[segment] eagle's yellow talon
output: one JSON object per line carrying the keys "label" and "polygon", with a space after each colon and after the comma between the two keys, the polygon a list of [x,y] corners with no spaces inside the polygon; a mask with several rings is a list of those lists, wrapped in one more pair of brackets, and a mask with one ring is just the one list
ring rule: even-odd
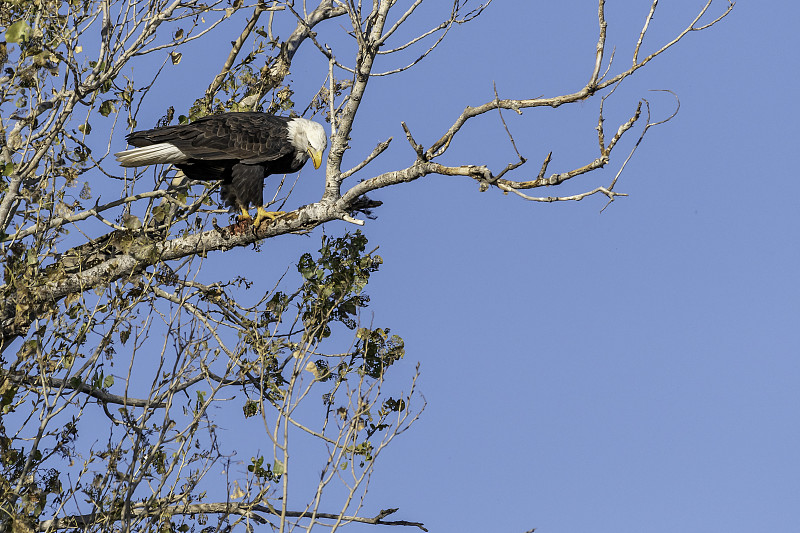
{"label": "eagle's yellow talon", "polygon": [[282,211],[275,211],[273,212],[267,211],[262,207],[257,207],[257,214],[255,219],[253,222],[253,227],[258,227],[261,222],[266,218],[273,221],[286,213]]}

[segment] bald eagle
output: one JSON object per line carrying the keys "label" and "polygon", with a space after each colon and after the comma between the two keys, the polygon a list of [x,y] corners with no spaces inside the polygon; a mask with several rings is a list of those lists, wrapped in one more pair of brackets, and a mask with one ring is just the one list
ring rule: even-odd
{"label": "bald eagle", "polygon": [[131,167],[159,164],[171,164],[180,169],[190,179],[207,181],[222,180],[221,196],[226,205],[241,211],[243,219],[251,220],[248,211],[251,204],[257,207],[257,215],[253,225],[257,226],[265,217],[274,220],[281,212],[267,212],[263,206],[264,178],[272,174],[296,173],[310,157],[315,168],[319,168],[323,153],[327,146],[327,136],[321,124],[302,118],[286,118],[258,112],[239,112],[205,116],[190,123],[133,132],[126,137],[128,143],[136,148],[116,153],[116,157],[122,166]]}

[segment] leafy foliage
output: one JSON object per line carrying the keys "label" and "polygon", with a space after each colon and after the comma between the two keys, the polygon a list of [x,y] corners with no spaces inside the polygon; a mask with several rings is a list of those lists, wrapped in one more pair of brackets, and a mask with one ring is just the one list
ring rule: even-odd
{"label": "leafy foliage", "polygon": [[[368,282],[371,273],[377,270],[382,262],[380,256],[362,255],[366,248],[367,240],[358,230],[354,235],[331,240],[327,237],[323,237],[323,246],[320,250],[320,258],[315,262],[310,254],[303,254],[297,267],[304,279],[301,296],[303,300],[303,319],[306,324],[318,323],[322,320],[343,323],[348,329],[354,329],[357,323],[355,319],[359,308],[367,306],[369,297],[361,293]],[[327,327],[319,331],[313,331],[316,337],[329,337],[331,328]]]}

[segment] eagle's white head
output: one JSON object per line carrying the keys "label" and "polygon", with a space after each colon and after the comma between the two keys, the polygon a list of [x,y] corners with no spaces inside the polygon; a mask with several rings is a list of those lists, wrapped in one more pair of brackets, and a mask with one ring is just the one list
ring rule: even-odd
{"label": "eagle's white head", "polygon": [[322,155],[327,147],[327,135],[322,125],[314,121],[302,118],[294,118],[288,122],[288,136],[289,140],[297,152],[295,158],[299,162],[305,162],[309,156],[311,158],[315,168],[319,168],[322,160]]}

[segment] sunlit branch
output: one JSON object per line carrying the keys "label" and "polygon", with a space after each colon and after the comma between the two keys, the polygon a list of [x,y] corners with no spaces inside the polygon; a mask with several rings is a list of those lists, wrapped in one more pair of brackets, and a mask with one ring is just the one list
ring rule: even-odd
{"label": "sunlit branch", "polygon": [[[281,512],[287,517],[298,518],[309,518],[308,512],[282,511],[260,504],[252,504],[231,502],[181,505],[174,505],[163,507],[157,506],[157,502],[143,504],[133,504],[129,510],[133,518],[157,516],[164,514],[173,515],[188,515],[213,514],[249,516],[262,523],[267,522],[262,518],[255,513],[280,516]],[[66,529],[82,528],[105,523],[118,521],[122,518],[101,514],[72,515],[72,516],[40,522],[37,530],[42,532]],[[346,516],[330,513],[317,513],[315,519],[341,520],[366,524],[393,526],[407,526],[416,527],[424,531],[428,531],[422,523],[401,520],[393,521],[384,519],[399,510],[397,509],[388,509],[371,518],[356,516]],[[156,507],[152,511],[147,507]]]}
{"label": "sunlit branch", "polygon": [[350,169],[340,174],[339,179],[343,180],[364,168],[367,165],[376,158],[388,148],[393,138],[391,137],[388,139],[378,144],[371,154],[357,165]]}
{"label": "sunlit branch", "polygon": [[40,387],[43,394],[54,388],[61,389],[61,388],[79,391],[99,400],[103,403],[117,404],[125,406],[136,407],[147,407],[158,408],[165,407],[163,403],[155,402],[145,399],[130,398],[125,396],[114,395],[80,381],[65,380],[51,376],[43,378],[45,383],[41,384],[40,377],[33,376],[33,377],[17,372],[0,372],[13,382],[27,385],[33,387]]}
{"label": "sunlit branch", "polygon": [[[253,13],[247,22],[241,33],[232,44],[229,54],[220,71],[215,77],[207,89],[205,95],[206,105],[210,107],[214,96],[219,89],[226,76],[228,76],[231,68],[241,50],[244,43],[250,35],[255,27],[261,15],[264,11],[273,11],[276,9],[258,4],[254,9]],[[280,9],[284,9],[282,5]]]}

